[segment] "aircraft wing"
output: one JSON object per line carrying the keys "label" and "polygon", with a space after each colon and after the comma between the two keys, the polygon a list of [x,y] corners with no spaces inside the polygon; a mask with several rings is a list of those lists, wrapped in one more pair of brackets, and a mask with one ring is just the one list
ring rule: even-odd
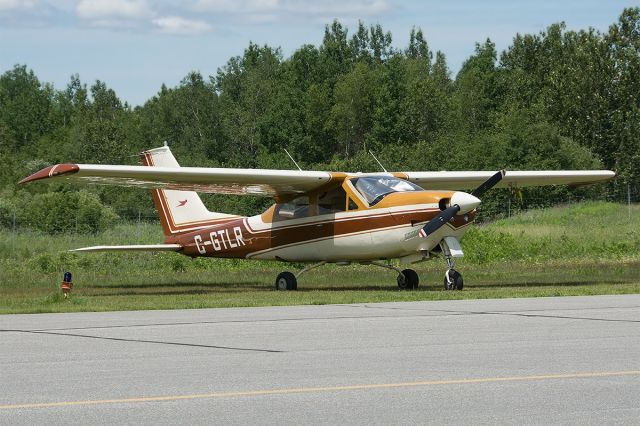
{"label": "aircraft wing", "polygon": [[[554,185],[558,184],[575,186],[595,183],[605,181],[615,177],[615,172],[607,170],[584,170],[568,171],[506,171],[504,178],[495,187],[509,187],[520,188],[530,186]],[[451,190],[462,190],[475,188],[492,176],[497,171],[442,171],[438,172],[406,172],[396,174],[426,189]]]}
{"label": "aircraft wing", "polygon": [[242,194],[272,196],[303,194],[333,182],[342,181],[347,174],[313,171],[223,168],[174,167],[75,164],[58,164],[41,170],[19,182],[26,183],[47,178],[62,178],[77,182],[159,189],[165,189],[225,194]]}
{"label": "aircraft wing", "polygon": [[[243,194],[269,196],[273,197],[303,194],[333,183],[341,182],[346,176],[357,176],[353,174],[337,172],[260,169],[182,167],[74,164],[58,164],[41,170],[19,182],[26,183],[47,178],[62,178],[78,182],[160,189],[165,189],[224,194]],[[497,187],[522,187],[560,184],[567,185],[577,185],[590,184],[608,180],[615,176],[614,172],[606,170],[580,170],[578,171],[507,171],[504,177]],[[449,190],[461,190],[475,188],[493,175],[496,171],[440,171],[438,172],[409,172],[393,173],[393,175],[410,181],[426,189]]]}

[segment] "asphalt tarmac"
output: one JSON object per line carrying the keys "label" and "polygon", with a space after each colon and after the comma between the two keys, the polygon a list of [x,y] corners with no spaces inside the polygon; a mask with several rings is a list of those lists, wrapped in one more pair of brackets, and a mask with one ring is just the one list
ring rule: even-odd
{"label": "asphalt tarmac", "polygon": [[0,425],[29,424],[381,424],[640,424],[640,295],[283,307],[0,316]]}

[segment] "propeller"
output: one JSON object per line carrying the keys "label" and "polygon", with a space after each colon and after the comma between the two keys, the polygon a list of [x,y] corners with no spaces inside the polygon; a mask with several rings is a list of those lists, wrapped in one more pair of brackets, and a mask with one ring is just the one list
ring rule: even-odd
{"label": "propeller", "polygon": [[471,195],[478,197],[482,196],[486,191],[490,189],[503,179],[505,175],[505,170],[501,170],[496,173],[471,192]]}
{"label": "propeller", "polygon": [[420,237],[425,238],[435,232],[455,216],[460,213],[466,213],[476,208],[481,202],[478,197],[482,195],[502,180],[505,175],[505,171],[501,170],[493,175],[470,193],[460,192],[455,192],[451,198],[450,202],[450,206],[445,209],[439,214],[427,223],[419,232]]}

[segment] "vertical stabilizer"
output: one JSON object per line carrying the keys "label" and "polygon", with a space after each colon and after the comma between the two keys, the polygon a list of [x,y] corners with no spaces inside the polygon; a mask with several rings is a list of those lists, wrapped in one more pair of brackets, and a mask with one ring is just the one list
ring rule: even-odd
{"label": "vertical stabilizer", "polygon": [[[192,191],[182,191],[159,189],[151,190],[153,199],[161,221],[164,233],[166,236],[191,231],[206,226],[221,223],[238,217],[237,216],[209,211],[205,206],[196,192]],[[169,167],[180,167],[168,146],[147,150],[140,154],[141,162],[146,166]]]}

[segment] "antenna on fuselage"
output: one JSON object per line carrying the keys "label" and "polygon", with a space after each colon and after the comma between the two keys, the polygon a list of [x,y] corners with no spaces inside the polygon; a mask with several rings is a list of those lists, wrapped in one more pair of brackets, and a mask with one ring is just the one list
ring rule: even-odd
{"label": "antenna on fuselage", "polygon": [[383,165],[381,163],[376,157],[371,150],[368,151],[370,154],[383,170],[386,174],[387,172],[387,171]]}
{"label": "antenna on fuselage", "polygon": [[283,148],[285,152],[289,157],[291,160],[300,171],[302,171],[302,170],[298,164],[287,150],[286,148]]}

